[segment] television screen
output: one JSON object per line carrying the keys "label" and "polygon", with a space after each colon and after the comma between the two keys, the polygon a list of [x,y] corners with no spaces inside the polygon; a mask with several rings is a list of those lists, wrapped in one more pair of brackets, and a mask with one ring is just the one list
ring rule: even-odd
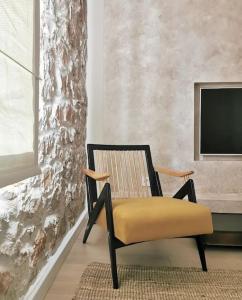
{"label": "television screen", "polygon": [[200,136],[200,154],[210,154],[212,155],[217,154],[221,155],[224,154],[242,154],[242,88],[223,88],[205,89],[201,89],[201,113]]}

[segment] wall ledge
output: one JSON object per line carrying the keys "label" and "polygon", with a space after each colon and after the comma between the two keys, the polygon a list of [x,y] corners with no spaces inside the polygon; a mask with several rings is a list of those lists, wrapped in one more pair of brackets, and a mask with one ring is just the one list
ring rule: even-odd
{"label": "wall ledge", "polygon": [[232,201],[241,201],[242,199],[242,193],[196,193],[197,199],[206,200],[211,200]]}

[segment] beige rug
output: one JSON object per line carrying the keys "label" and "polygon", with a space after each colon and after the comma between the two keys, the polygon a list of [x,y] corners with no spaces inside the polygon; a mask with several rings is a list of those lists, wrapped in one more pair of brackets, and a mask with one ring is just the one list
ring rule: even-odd
{"label": "beige rug", "polygon": [[112,289],[111,273],[109,264],[93,263],[87,267],[82,275],[76,294],[73,300],[88,300],[92,299],[99,300],[114,299],[131,300],[170,299],[174,300],[207,299],[225,300],[228,299],[238,299],[242,300],[242,271],[211,270],[206,273],[196,268],[179,268],[157,267],[133,266],[119,266],[118,271],[120,286],[118,290]]}

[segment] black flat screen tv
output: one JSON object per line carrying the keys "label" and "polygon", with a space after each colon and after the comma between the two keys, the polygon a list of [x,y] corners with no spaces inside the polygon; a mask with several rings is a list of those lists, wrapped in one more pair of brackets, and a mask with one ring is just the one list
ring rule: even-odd
{"label": "black flat screen tv", "polygon": [[242,155],[242,88],[201,88],[200,101],[201,108],[200,125],[200,155]]}

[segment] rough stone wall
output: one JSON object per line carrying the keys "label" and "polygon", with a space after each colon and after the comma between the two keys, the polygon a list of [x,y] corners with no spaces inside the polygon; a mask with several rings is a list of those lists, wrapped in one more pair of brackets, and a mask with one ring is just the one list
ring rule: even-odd
{"label": "rough stone wall", "polygon": [[39,158],[42,174],[26,180],[18,184],[0,190],[0,299],[18,299],[27,289],[49,256],[54,253],[67,230],[74,225],[84,206],[84,184],[80,172],[80,168],[85,162],[86,111],[87,101],[85,88],[86,68],[86,41],[87,37],[86,22],[86,0],[41,0],[41,76],[40,123]]}

